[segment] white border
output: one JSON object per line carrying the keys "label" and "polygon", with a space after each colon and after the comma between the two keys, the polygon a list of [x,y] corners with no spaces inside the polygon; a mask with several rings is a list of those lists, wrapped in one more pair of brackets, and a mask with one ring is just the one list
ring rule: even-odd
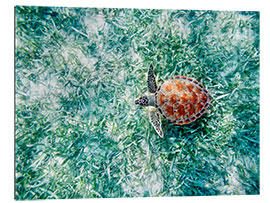
{"label": "white border", "polygon": [[154,0],[138,0],[134,1],[118,0],[97,0],[93,1],[89,0],[90,1],[78,0],[42,0],[11,0],[12,4],[25,5],[53,6],[57,6],[80,7],[98,7],[121,8],[141,8],[164,9],[188,9],[197,10],[195,9],[204,10],[242,10],[246,11],[247,10],[251,11],[258,10],[265,8],[263,4],[258,1],[250,0],[237,0],[239,1],[231,0],[222,1],[212,0],[189,0],[185,1],[177,0],[168,0],[164,1]]}
{"label": "white border", "polygon": [[[14,104],[14,51],[14,5],[58,6],[73,7],[102,7],[125,8],[145,8],[168,9],[214,10],[224,10],[261,11],[260,21],[261,25],[261,64],[260,62],[261,82],[260,84],[261,90],[260,100],[261,108],[261,195],[253,196],[225,196],[203,197],[182,197],[148,198],[127,198],[108,199],[74,200],[57,200],[57,202],[109,202],[116,203],[129,201],[131,202],[143,201],[141,202],[158,201],[162,202],[169,201],[176,202],[180,201],[187,202],[228,202],[264,202],[268,199],[269,183],[269,152],[270,136],[268,132],[267,126],[270,114],[268,107],[270,103],[269,98],[269,91],[270,87],[269,78],[269,54],[268,47],[270,47],[269,38],[270,38],[269,27],[269,7],[266,1],[242,0],[237,1],[233,0],[220,1],[208,0],[191,0],[179,1],[167,0],[163,1],[153,0],[137,0],[133,1],[121,0],[98,0],[94,1],[74,0],[10,0],[3,3],[0,8],[1,20],[1,66],[0,70],[1,104],[1,154],[1,189],[1,199],[4,202],[15,202],[14,197]],[[46,200],[46,202],[52,202],[56,200]],[[26,202],[34,202],[32,201],[23,201]],[[37,202],[44,202],[42,201],[34,201]]]}

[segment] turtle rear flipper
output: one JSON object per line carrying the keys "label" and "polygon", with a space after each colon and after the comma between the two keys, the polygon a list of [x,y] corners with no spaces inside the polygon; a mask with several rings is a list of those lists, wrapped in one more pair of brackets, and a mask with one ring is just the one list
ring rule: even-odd
{"label": "turtle rear flipper", "polygon": [[150,121],[155,130],[159,135],[161,137],[165,136],[164,135],[162,130],[160,117],[159,113],[157,109],[150,111],[150,116],[149,114],[150,120]]}
{"label": "turtle rear flipper", "polygon": [[156,84],[154,72],[152,64],[151,64],[149,69],[148,72],[147,85],[148,83],[148,89],[150,93],[155,93],[157,90],[157,84]]}

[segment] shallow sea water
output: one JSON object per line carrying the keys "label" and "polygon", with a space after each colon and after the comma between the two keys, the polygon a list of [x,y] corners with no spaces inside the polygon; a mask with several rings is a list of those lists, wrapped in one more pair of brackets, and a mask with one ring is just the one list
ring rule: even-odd
{"label": "shallow sea water", "polygon": [[[15,199],[22,200],[29,199],[135,197],[259,194],[259,63],[259,12],[127,9],[31,7],[17,6],[15,10],[15,31],[16,35],[15,60],[16,110],[15,117]],[[207,88],[213,97],[213,101],[208,111],[198,120],[183,127],[163,120],[164,138],[160,138],[155,132],[148,119],[149,109],[135,106],[134,100],[147,92],[146,77],[149,64],[154,65],[158,84],[172,76],[181,75],[195,78]]]}

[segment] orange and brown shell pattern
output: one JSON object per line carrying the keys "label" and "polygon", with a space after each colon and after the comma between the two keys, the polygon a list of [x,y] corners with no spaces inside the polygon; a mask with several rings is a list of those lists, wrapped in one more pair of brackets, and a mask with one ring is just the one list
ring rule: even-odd
{"label": "orange and brown shell pattern", "polygon": [[155,106],[163,116],[165,118],[172,122],[180,125],[187,124],[199,118],[205,111],[209,105],[211,101],[211,97],[207,90],[196,80],[188,77],[182,76],[177,76],[165,81],[158,89],[155,94]]}

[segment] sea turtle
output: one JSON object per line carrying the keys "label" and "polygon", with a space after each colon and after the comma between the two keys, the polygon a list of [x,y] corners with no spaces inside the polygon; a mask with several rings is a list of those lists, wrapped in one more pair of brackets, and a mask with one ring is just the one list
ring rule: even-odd
{"label": "sea turtle", "polygon": [[155,80],[154,70],[151,64],[148,73],[148,77],[147,81],[148,87],[148,91],[153,94],[146,96],[142,96],[135,100],[135,104],[142,106],[151,106],[155,107],[150,111],[150,121],[154,128],[157,133],[162,137],[164,136],[162,130],[161,123],[160,114],[166,119],[170,121],[179,125],[187,124],[194,121],[200,117],[205,111],[209,105],[211,101],[211,97],[207,90],[196,80],[189,77],[183,76],[175,76],[165,81],[158,87]]}

